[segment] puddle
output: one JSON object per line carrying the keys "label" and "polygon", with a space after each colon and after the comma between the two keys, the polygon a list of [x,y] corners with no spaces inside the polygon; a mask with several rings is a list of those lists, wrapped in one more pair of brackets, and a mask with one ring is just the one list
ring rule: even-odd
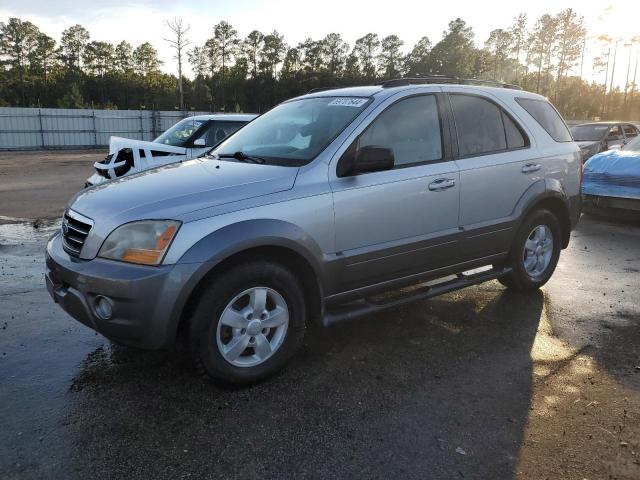
{"label": "puddle", "polygon": [[39,220],[34,228],[34,222],[25,222],[0,224],[0,246],[5,246],[18,245],[26,243],[33,243],[48,237],[53,234],[56,230],[60,228],[60,219],[52,220]]}

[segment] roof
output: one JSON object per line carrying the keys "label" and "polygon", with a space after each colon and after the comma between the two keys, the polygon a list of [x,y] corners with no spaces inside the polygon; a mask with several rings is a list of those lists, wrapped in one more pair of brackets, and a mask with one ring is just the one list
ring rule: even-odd
{"label": "roof", "polygon": [[217,113],[213,114],[209,114],[190,116],[184,117],[202,121],[213,120],[236,121],[250,121],[257,117],[257,114],[240,114],[232,113],[234,114],[224,113]]}

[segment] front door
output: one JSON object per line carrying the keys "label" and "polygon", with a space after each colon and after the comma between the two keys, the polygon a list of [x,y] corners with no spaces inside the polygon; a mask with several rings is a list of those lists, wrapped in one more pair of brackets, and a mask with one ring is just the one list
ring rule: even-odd
{"label": "front door", "polygon": [[380,146],[389,148],[394,152],[395,166],[392,170],[340,177],[332,179],[335,217],[336,249],[344,261],[344,270],[340,278],[342,290],[347,290],[425,271],[454,261],[457,255],[457,234],[459,206],[459,176],[457,166],[447,156],[444,146],[441,111],[435,94],[427,94],[400,99],[382,111],[354,141],[348,153],[365,146]]}

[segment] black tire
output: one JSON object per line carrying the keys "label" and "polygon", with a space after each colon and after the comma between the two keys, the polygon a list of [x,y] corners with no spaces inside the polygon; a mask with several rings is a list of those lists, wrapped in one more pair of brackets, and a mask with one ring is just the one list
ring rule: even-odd
{"label": "black tire", "polygon": [[[514,238],[506,265],[512,269],[511,273],[498,278],[499,282],[508,288],[518,291],[529,291],[538,289],[548,281],[554,272],[558,262],[561,248],[561,230],[559,222],[555,215],[546,209],[539,209],[530,213],[521,224]],[[537,226],[545,226],[551,231],[553,238],[553,249],[549,263],[542,273],[532,277],[526,270],[524,264],[524,253],[525,243],[532,232]]]}
{"label": "black tire", "polygon": [[[189,346],[196,368],[214,380],[227,384],[242,385],[253,383],[264,379],[279,371],[301,346],[305,334],[306,312],[304,296],[296,276],[289,270],[281,265],[261,260],[256,260],[230,268],[223,272],[208,285],[201,296],[189,323]],[[222,313],[231,300],[243,291],[258,286],[273,289],[283,297],[289,311],[289,323],[283,340],[278,349],[262,363],[254,366],[236,366],[226,360],[219,349],[216,334]]]}

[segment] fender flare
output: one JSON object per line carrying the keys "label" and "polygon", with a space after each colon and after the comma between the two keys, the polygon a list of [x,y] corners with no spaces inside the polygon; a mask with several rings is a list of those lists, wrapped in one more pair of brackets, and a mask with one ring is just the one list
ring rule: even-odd
{"label": "fender flare", "polygon": [[217,266],[234,255],[259,247],[281,247],[296,253],[306,261],[315,273],[315,279],[322,299],[326,277],[326,271],[322,267],[323,255],[322,251],[315,241],[300,227],[285,221],[269,219],[256,219],[243,221],[226,226],[209,234],[194,244],[178,261],[175,265],[197,265],[185,281],[173,307],[171,315],[171,320],[167,326],[167,338],[176,338],[178,326],[190,298],[202,280]]}
{"label": "fender flare", "polygon": [[539,179],[527,189],[518,202],[513,213],[513,218],[517,219],[514,225],[514,231],[516,231],[527,216],[532,210],[544,202],[551,202],[560,207],[560,217],[559,219],[563,233],[562,244],[564,249],[568,244],[571,228],[571,213],[569,205],[569,200],[562,184],[559,180],[553,178]]}

